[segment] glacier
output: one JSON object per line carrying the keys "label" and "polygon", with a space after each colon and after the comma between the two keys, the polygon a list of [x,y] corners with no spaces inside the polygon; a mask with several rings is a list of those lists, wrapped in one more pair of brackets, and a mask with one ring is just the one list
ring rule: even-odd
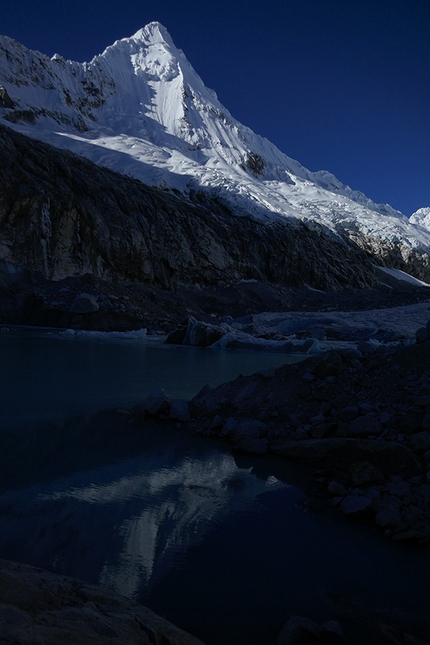
{"label": "glacier", "polygon": [[0,121],[26,135],[85,157],[100,165],[138,179],[147,184],[187,194],[200,189],[229,207],[234,214],[251,216],[259,220],[288,222],[292,219],[303,220],[309,227],[314,222],[327,228],[335,235],[362,236],[427,253],[430,248],[429,218],[416,213],[410,220],[387,204],[376,204],[362,193],[344,184],[328,171],[311,172],[276,148],[273,144],[237,121],[219,101],[214,91],[206,87],[181,50],[175,46],[167,30],[159,22],[152,22],[128,38],[118,40],[89,63],[76,63],[56,54],[51,58],[27,48],[6,36],[0,37]]}

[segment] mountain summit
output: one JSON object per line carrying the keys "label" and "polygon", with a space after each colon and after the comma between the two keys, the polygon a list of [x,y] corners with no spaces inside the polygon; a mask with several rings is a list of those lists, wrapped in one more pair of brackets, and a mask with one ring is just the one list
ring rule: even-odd
{"label": "mountain summit", "polygon": [[411,253],[427,254],[430,247],[430,233],[423,225],[424,219],[411,223],[408,218],[387,205],[376,204],[360,192],[351,189],[327,171],[311,172],[281,152],[272,144],[235,120],[213,92],[206,87],[181,50],[175,46],[166,28],[153,21],[129,38],[118,40],[89,63],[68,62],[57,53],[51,58],[30,50],[6,36],[0,37],[0,120],[24,134],[86,157],[98,164],[137,178],[147,184],[178,190],[185,194],[201,189],[227,205],[235,214],[250,216],[255,219],[288,223],[292,218],[324,226],[336,236],[348,236],[361,246],[372,251],[381,244],[392,245],[385,255],[407,260]]}

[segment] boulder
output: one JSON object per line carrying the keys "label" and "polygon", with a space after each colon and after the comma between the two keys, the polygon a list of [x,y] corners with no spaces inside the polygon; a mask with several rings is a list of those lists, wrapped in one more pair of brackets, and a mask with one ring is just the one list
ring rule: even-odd
{"label": "boulder", "polygon": [[413,435],[410,441],[409,446],[414,452],[423,453],[427,452],[430,448],[430,432],[421,432]]}
{"label": "boulder", "polygon": [[381,424],[379,420],[375,417],[371,415],[365,415],[355,419],[350,422],[348,432],[348,436],[353,437],[364,437],[374,435],[378,435],[381,431]]}
{"label": "boulder", "polygon": [[[408,530],[400,532],[393,536],[393,539],[397,541],[415,541],[428,540],[429,536],[429,532],[424,529],[415,529],[413,528]],[[428,645],[428,641],[424,641],[409,637],[405,642],[411,645]]]}
{"label": "boulder", "polygon": [[387,487],[389,491],[390,495],[394,495],[401,498],[407,498],[411,496],[411,487],[409,483],[405,481],[396,482],[391,484]]}
{"label": "boulder", "polygon": [[232,418],[228,419],[221,431],[220,433],[223,437],[224,436],[228,437],[233,435],[239,423],[235,418],[231,417]]}
{"label": "boulder", "polygon": [[350,422],[354,420],[358,417],[360,413],[360,408],[356,405],[349,405],[339,410],[339,416],[340,420],[346,422]]}
{"label": "boulder", "polygon": [[380,414],[379,419],[381,424],[385,425],[390,422],[391,418],[391,414],[387,411],[384,411]]}
{"label": "boulder", "polygon": [[186,422],[190,420],[190,414],[189,407],[187,401],[183,400],[175,400],[171,402],[169,417],[174,420],[182,422]]}
{"label": "boulder", "polygon": [[165,393],[163,389],[154,390],[150,396],[146,399],[143,406],[145,411],[150,415],[155,416],[168,413],[170,409],[170,402]]}
{"label": "boulder", "polygon": [[99,307],[96,296],[84,293],[82,293],[76,297],[71,307],[70,308],[70,312],[78,314],[82,314],[95,312],[99,310]]}
{"label": "boulder", "polygon": [[219,408],[219,402],[217,392],[210,384],[206,384],[195,396],[191,401],[191,409],[197,408],[198,412],[202,412],[207,415],[215,414]]}
{"label": "boulder", "polygon": [[373,502],[372,500],[364,496],[353,495],[349,495],[343,499],[340,505],[340,509],[344,514],[352,516],[367,514],[371,509]]}
{"label": "boulder", "polygon": [[240,442],[244,439],[259,439],[267,434],[268,427],[265,423],[255,420],[247,420],[239,423],[237,427],[234,432],[233,440],[236,442]]}
{"label": "boulder", "polygon": [[224,422],[222,418],[218,413],[213,419],[210,424],[208,428],[209,431],[219,430],[220,429],[224,426]]}
{"label": "boulder", "polygon": [[182,342],[184,345],[201,346],[209,346],[221,339],[229,330],[228,328],[209,324],[202,322],[190,317],[188,320],[187,328]]}
{"label": "boulder", "polygon": [[367,461],[357,462],[350,466],[350,472],[353,483],[357,486],[360,486],[383,481],[384,477],[380,471]]}
{"label": "boulder", "polygon": [[344,497],[347,495],[347,491],[345,487],[341,484],[335,481],[331,481],[328,486],[327,488],[328,492],[334,496],[339,497]]}
{"label": "boulder", "polygon": [[300,343],[294,343],[293,347],[294,347],[293,351],[296,350],[300,353],[308,353],[312,352],[317,353],[319,350],[319,344],[317,338],[309,338]]}
{"label": "boulder", "polygon": [[302,375],[303,380],[310,382],[312,382],[315,378],[314,374],[311,373],[313,372],[307,371]]}

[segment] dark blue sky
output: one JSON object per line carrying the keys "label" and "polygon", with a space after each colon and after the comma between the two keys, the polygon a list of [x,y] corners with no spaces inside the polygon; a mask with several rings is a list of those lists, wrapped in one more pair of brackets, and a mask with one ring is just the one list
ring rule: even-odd
{"label": "dark blue sky", "polygon": [[238,120],[272,141],[284,152],[312,170],[327,169],[353,188],[361,190],[374,200],[388,203],[409,215],[419,207],[430,206],[430,1],[424,0],[267,0],[263,3],[241,0],[153,0],[22,0],[3,5],[0,17],[0,32],[50,56],[57,52],[73,60],[89,60],[117,39],[129,36],[150,21],[158,20],[168,29],[176,45],[182,49],[207,86],[215,89],[220,100]]}

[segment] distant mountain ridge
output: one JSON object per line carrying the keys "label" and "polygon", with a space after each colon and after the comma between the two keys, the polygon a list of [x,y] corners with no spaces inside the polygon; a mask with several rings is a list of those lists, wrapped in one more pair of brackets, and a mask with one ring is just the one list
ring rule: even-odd
{"label": "distant mountain ridge", "polygon": [[279,151],[275,146],[235,120],[205,85],[162,25],[154,21],[129,38],[118,40],[89,63],[66,61],[57,53],[51,58],[30,50],[6,36],[0,37],[0,121],[24,134],[61,148],[70,150],[99,164],[152,185],[180,191],[186,196],[200,189],[229,208],[234,214],[250,216],[260,221],[286,223],[301,220],[311,227],[316,224],[328,228],[327,233],[349,237],[368,252],[375,253],[385,262],[413,272],[420,278],[428,279],[430,234],[424,218],[409,221],[407,217],[389,206],[376,204],[359,191],[352,190],[327,171],[311,172]]}

